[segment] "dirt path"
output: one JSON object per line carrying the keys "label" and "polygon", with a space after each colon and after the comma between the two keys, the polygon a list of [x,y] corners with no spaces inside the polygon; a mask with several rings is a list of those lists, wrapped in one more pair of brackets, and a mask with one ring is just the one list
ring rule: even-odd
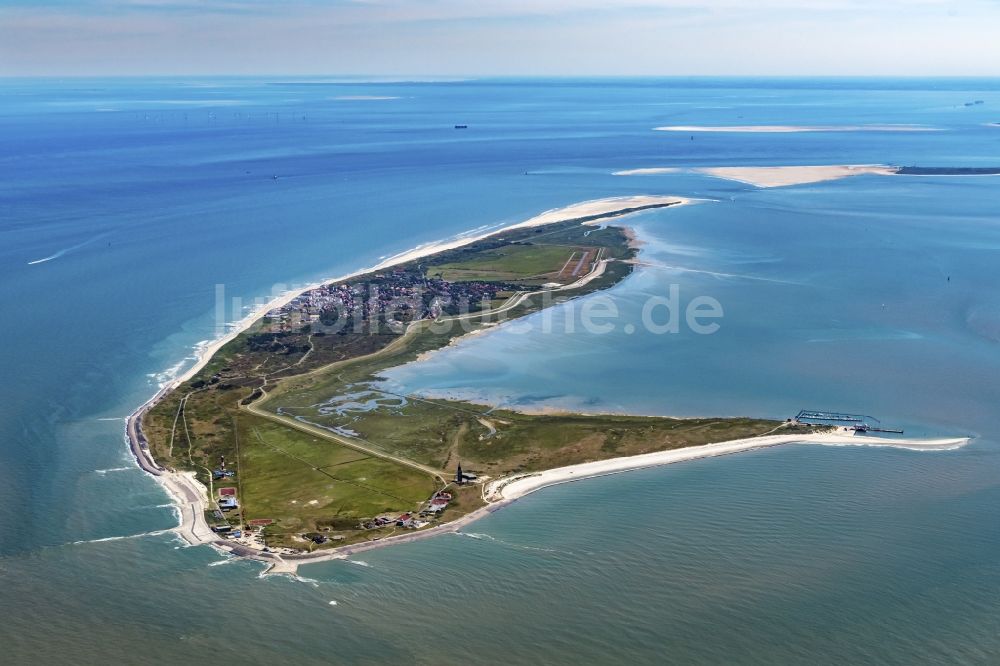
{"label": "dirt path", "polygon": [[265,399],[267,395],[262,388],[263,398],[257,403],[253,403],[240,407],[255,415],[310,434],[319,436],[372,456],[388,460],[422,472],[431,475],[434,479],[442,480],[441,471],[429,466],[379,450],[363,440],[345,437],[332,432],[324,428],[260,409],[257,404]]}

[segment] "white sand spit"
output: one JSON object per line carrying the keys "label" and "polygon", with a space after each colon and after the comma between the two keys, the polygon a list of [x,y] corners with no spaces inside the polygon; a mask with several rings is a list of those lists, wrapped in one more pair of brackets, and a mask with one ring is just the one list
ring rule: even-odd
{"label": "white sand spit", "polygon": [[730,441],[580,464],[514,477],[501,478],[489,483],[484,491],[484,496],[491,501],[510,501],[545,487],[579,480],[690,460],[729,454],[792,443],[812,443],[824,445],[847,445],[903,448],[917,450],[949,450],[961,447],[968,443],[968,438],[914,439],[888,439],[838,432],[831,433],[775,435]]}
{"label": "white sand spit", "polygon": [[820,182],[867,174],[886,175],[895,175],[897,168],[884,165],[825,165],[823,166],[780,166],[758,167],[711,167],[695,169],[695,171],[717,177],[741,182],[764,188]]}

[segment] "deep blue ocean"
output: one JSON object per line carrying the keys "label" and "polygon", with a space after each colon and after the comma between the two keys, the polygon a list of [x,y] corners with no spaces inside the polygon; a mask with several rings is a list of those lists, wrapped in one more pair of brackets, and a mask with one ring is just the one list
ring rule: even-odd
{"label": "deep blue ocean", "polygon": [[[419,663],[996,664],[1000,657],[1000,177],[862,176],[771,190],[688,172],[616,177],[617,170],[656,167],[851,164],[1000,167],[1000,80],[596,79],[391,82],[355,79],[0,79],[0,593],[0,663],[201,663],[229,658],[248,663]],[[711,201],[634,216],[645,265],[608,293],[622,315],[612,333],[565,332],[581,303],[533,316],[514,330],[501,327],[387,374],[406,391],[478,397],[506,405],[674,415],[748,415],[785,418],[804,408],[867,412],[914,435],[974,435],[971,446],[948,452],[798,445],[579,482],[538,492],[455,535],[366,553],[359,560],[306,566],[298,578],[260,578],[260,565],[225,560],[209,548],[184,548],[169,531],[177,522],[166,495],[132,463],[123,440],[124,417],[191,361],[197,345],[220,334],[218,290],[225,322],[242,317],[243,307],[295,285],[356,270],[417,244],[520,221],[558,205],[625,194],[677,194]],[[650,296],[665,295],[673,284],[683,299],[712,296],[725,310],[714,335],[624,332]],[[932,131],[853,131],[776,134],[656,132],[657,125],[923,125]]]}

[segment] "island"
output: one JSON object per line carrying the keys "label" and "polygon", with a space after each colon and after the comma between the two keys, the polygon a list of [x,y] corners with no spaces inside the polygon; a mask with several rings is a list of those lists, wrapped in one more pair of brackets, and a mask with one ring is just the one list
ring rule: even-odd
{"label": "island", "polygon": [[717,178],[749,184],[759,188],[769,188],[816,183],[863,175],[894,176],[1000,176],[1000,167],[972,167],[896,166],[885,164],[853,164],[849,165],[805,165],[759,166],[693,167],[688,168],[672,167],[647,167],[612,171],[613,176],[649,176],[682,172],[702,174]]}
{"label": "island", "polygon": [[[677,418],[615,414],[527,413],[454,399],[436,399],[393,392],[379,373],[445,347],[463,337],[618,284],[634,270],[639,247],[632,231],[615,220],[638,212],[692,203],[680,197],[650,196],[603,199],[559,209],[476,238],[463,238],[410,251],[368,270],[281,296],[214,345],[188,373],[160,391],[128,419],[127,440],[140,466],[159,480],[182,509],[179,533],[188,543],[212,545],[231,554],[267,562],[274,573],[293,573],[298,564],[348,555],[370,548],[455,530],[538,488],[587,477],[797,441],[886,445],[889,441],[825,424],[745,417]],[[924,441],[916,446],[945,449],[963,443],[952,439]]]}

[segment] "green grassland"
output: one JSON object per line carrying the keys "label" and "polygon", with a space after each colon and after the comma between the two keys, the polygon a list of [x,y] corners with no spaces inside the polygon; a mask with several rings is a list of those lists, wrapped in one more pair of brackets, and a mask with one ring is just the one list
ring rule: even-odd
{"label": "green grassland", "polygon": [[[445,484],[460,460],[465,470],[493,476],[757,435],[779,426],[777,422],[751,419],[671,419],[623,416],[527,415],[460,402],[384,394],[378,408],[322,414],[318,406],[362,390],[380,391],[379,372],[442,347],[464,333],[496,325],[497,315],[475,313],[410,323],[404,334],[364,326],[331,335],[307,326],[292,329],[265,318],[224,346],[196,376],[172,391],[144,415],[142,426],[155,459],[168,468],[193,470],[214,495],[218,491],[211,474],[224,456],[229,469],[238,466],[237,478],[226,482],[237,487],[243,520],[266,518],[276,521],[267,530],[269,544],[314,548],[301,535],[319,531],[341,539],[328,545],[377,538],[394,529],[360,530],[358,524],[377,515],[414,510]],[[493,282],[501,287],[493,306],[517,304],[502,314],[509,320],[613,285],[630,275],[634,253],[622,229],[586,227],[569,222],[540,228],[518,230],[399,267],[396,273]],[[613,260],[601,276],[574,290],[530,293],[559,273],[571,255],[589,253]],[[482,506],[479,487],[449,488],[457,495],[441,519],[447,520]]]}
{"label": "green grassland", "polygon": [[[760,435],[772,430],[780,424],[770,420],[739,418],[713,419],[680,419],[610,415],[549,414],[540,415],[526,414],[451,400],[430,400],[411,397],[406,405],[380,407],[370,411],[332,415],[323,415],[300,406],[311,398],[301,390],[294,393],[274,395],[256,408],[292,412],[312,423],[326,427],[346,427],[357,433],[358,438],[380,449],[396,451],[412,460],[451,472],[461,463],[464,469],[495,477],[511,473],[534,471],[606,458],[632,455]],[[330,384],[315,386],[314,397],[329,396]],[[299,407],[289,409],[289,400],[298,403]],[[379,385],[373,376],[371,385],[377,390]],[[350,390],[357,391],[357,384],[351,384]]]}
{"label": "green grassland", "polygon": [[360,522],[375,515],[416,510],[441,485],[427,475],[339,444],[259,417],[244,415],[240,417],[240,446],[238,476],[244,520],[270,518],[277,522],[267,530],[271,541],[294,546],[294,535],[331,528],[352,540],[361,535],[357,529]]}
{"label": "green grassland", "polygon": [[560,245],[513,245],[482,253],[477,257],[464,262],[440,264],[428,268],[428,276],[436,275],[447,281],[489,280],[522,284],[540,284],[556,280],[560,270],[571,257],[580,255],[582,248]]}
{"label": "green grassland", "polygon": [[[424,269],[428,277],[440,277],[447,281],[494,281],[526,287],[532,287],[551,282],[571,282],[586,273],[598,253],[604,258],[622,259],[631,258],[634,253],[625,240],[621,230],[613,227],[597,228],[573,224],[523,230],[504,238],[499,238],[480,247],[459,248],[439,255]],[[577,275],[571,274],[579,259],[590,251],[591,258]]]}

